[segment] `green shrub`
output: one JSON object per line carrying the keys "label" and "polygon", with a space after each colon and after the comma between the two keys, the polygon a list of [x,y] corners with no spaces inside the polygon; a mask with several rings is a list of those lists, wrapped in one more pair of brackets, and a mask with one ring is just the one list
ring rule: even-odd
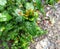
{"label": "green shrub", "polygon": [[[39,15],[38,16],[37,9],[43,13],[44,15],[44,6],[42,4],[41,0],[34,0],[36,1],[28,0],[2,0],[4,1],[0,0],[0,39],[2,42],[1,46],[4,46],[5,49],[9,49],[9,47],[11,47],[11,49],[28,49],[28,46],[30,42],[33,42],[33,38],[37,37],[46,33],[46,31],[41,29],[36,22]],[[46,0],[46,3],[53,4],[54,1],[52,0],[48,0],[50,1]],[[6,43],[10,42],[11,44],[11,46],[8,47],[8,44]],[[35,4],[37,5],[34,5]]]}

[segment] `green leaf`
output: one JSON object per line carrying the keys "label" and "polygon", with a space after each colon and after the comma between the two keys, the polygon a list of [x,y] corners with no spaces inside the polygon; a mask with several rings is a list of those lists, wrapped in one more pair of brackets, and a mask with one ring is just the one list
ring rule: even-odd
{"label": "green leaf", "polygon": [[39,15],[37,12],[34,12],[34,16],[37,18]]}
{"label": "green leaf", "polygon": [[10,23],[9,22],[6,26],[6,30],[8,31],[12,29],[14,26]]}
{"label": "green leaf", "polygon": [[50,0],[46,0],[45,3],[48,4],[48,1]]}
{"label": "green leaf", "polygon": [[38,9],[42,14],[43,12],[43,15],[45,15],[44,6],[42,4],[41,0],[36,0],[36,5]]}
{"label": "green leaf", "polygon": [[0,4],[0,11],[3,11],[4,10],[4,6],[1,6]]}
{"label": "green leaf", "polygon": [[14,38],[15,40],[15,36],[16,37],[18,33],[14,32],[10,32],[9,37],[9,38],[13,40]]}
{"label": "green leaf", "polygon": [[0,0],[0,5],[5,6],[5,4],[8,2],[5,0]]}
{"label": "green leaf", "polygon": [[3,25],[1,28],[0,26],[0,30],[2,33],[5,29],[5,27]]}
{"label": "green leaf", "polygon": [[0,32],[0,37],[2,34],[2,32]]}
{"label": "green leaf", "polygon": [[22,22],[23,21],[23,17],[22,16],[18,16],[16,19],[16,22]]}
{"label": "green leaf", "polygon": [[42,5],[41,0],[36,0],[36,5],[39,10],[40,10],[40,9]]}
{"label": "green leaf", "polygon": [[10,15],[5,11],[2,13],[0,13],[0,22],[3,22],[8,21],[12,19],[12,16]]}
{"label": "green leaf", "polygon": [[34,7],[32,3],[26,3],[26,8],[27,10],[32,9],[34,9]]}
{"label": "green leaf", "polygon": [[56,0],[50,0],[49,3],[49,4],[54,5],[55,1]]}
{"label": "green leaf", "polygon": [[27,32],[31,34],[31,35],[35,35],[32,29],[32,26],[30,22],[26,22],[25,24]]}

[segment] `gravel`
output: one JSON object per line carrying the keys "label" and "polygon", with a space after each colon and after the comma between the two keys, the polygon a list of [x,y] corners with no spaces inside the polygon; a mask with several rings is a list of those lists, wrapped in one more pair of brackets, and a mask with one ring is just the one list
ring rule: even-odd
{"label": "gravel", "polygon": [[[47,17],[43,17],[43,15],[41,13],[40,16],[38,19],[39,23],[40,21],[39,25],[42,29],[46,30],[47,28],[48,33],[45,35],[38,37],[34,40],[35,42],[30,44],[30,49],[60,49],[60,3],[56,3],[53,7],[49,5],[47,6],[45,6],[46,16]],[[40,19],[39,20],[39,18],[40,18]]]}

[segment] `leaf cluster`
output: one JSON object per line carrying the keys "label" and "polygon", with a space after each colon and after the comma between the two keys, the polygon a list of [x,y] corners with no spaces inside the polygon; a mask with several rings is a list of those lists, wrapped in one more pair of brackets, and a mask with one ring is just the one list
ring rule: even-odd
{"label": "leaf cluster", "polygon": [[[37,11],[38,8],[38,10],[44,12],[44,10],[43,11],[40,9],[43,9],[43,8],[42,4],[40,0],[34,0],[36,1],[30,0],[0,0],[0,40],[3,42],[0,44],[2,48],[3,47],[6,49],[28,49],[28,46],[30,42],[33,42],[33,38],[37,37],[46,33],[46,31],[41,29],[36,22],[39,15]],[[50,3],[53,1],[49,1]],[[47,0],[46,1],[47,3]]]}

